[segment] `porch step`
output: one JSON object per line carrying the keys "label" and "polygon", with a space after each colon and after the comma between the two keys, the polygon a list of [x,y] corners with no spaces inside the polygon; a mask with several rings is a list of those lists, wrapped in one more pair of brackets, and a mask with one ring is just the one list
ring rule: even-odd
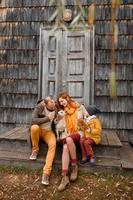
{"label": "porch step", "polygon": [[29,128],[21,127],[17,127],[7,132],[0,135],[0,150],[4,150],[8,151],[8,150],[12,152],[12,151],[21,152],[26,152],[31,151],[30,143],[29,138],[30,140],[29,135]]}
{"label": "porch step", "polygon": [[[11,157],[11,160],[14,159],[16,154],[16,158],[20,156],[24,155],[26,160],[29,159],[29,156],[31,152],[30,136],[29,129],[24,127],[17,127],[13,129],[12,130],[0,135],[0,159],[4,159],[4,154],[6,158],[6,152],[10,152],[11,153],[7,153],[8,159]],[[111,159],[120,159],[120,153],[122,145],[117,135],[114,131],[110,130],[103,130],[102,135],[102,139],[101,144],[94,147],[94,150],[97,158],[100,159],[106,158]],[[40,145],[39,158],[43,157],[43,161],[47,151],[47,145],[43,142],[41,142]],[[56,152],[56,156],[55,160],[57,161],[61,160],[61,156],[62,148],[59,144]],[[81,154],[78,150],[78,153],[79,159]],[[13,155],[13,159],[12,157],[11,155]]]}
{"label": "porch step", "polygon": [[[18,168],[18,166],[22,167],[26,167],[34,169],[42,168],[44,165],[45,157],[41,155],[41,156],[38,157],[36,161],[33,161],[29,160],[30,152],[19,152],[1,151],[0,149],[0,165],[17,166]],[[101,168],[105,169],[105,167],[108,168],[113,168],[120,169],[122,165],[121,164],[121,160],[119,159],[100,157],[96,159],[98,160],[97,161],[95,167],[93,167],[93,169],[97,168]],[[80,166],[80,163],[79,165],[80,169],[84,170],[88,170],[92,168],[89,164],[85,164],[84,166]],[[61,169],[61,158],[59,159],[55,159],[53,164],[56,165],[58,165]]]}
{"label": "porch step", "polygon": [[[102,134],[101,144],[94,146],[94,150],[96,157],[108,158],[120,159],[120,153],[122,145],[122,144],[119,139],[117,135],[114,131],[110,130],[104,130],[103,129]],[[47,147],[45,143],[42,140],[40,143],[40,155],[41,155],[45,156],[47,151]],[[56,156],[56,160],[61,159],[62,146],[59,144],[58,144]],[[81,147],[77,146],[77,152],[79,159],[81,159],[80,154],[81,156],[80,148]]]}
{"label": "porch step", "polygon": [[97,157],[105,157],[120,158],[120,153],[122,145],[122,144],[119,139],[117,135],[114,130],[104,130],[102,131],[101,140],[101,144],[98,145],[94,147],[94,151]]}

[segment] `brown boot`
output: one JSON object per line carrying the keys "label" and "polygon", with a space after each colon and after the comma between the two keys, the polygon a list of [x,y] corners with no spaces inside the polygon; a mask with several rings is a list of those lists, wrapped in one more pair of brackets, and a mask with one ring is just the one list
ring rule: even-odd
{"label": "brown boot", "polygon": [[69,177],[67,176],[63,176],[60,184],[58,188],[58,191],[62,191],[66,189],[66,186],[70,184],[69,179]]}
{"label": "brown boot", "polygon": [[77,179],[78,175],[78,165],[76,164],[74,165],[72,165],[72,171],[70,176],[70,180],[73,181],[75,181]]}

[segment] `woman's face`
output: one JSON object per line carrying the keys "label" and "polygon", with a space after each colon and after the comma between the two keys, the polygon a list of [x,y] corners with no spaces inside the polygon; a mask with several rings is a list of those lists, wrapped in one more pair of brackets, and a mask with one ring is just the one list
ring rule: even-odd
{"label": "woman's face", "polygon": [[67,100],[60,97],[59,100],[60,105],[64,106],[64,108],[67,104]]}

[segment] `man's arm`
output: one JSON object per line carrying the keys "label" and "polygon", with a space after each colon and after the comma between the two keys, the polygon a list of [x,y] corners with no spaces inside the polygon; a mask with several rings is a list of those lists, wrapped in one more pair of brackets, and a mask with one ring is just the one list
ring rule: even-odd
{"label": "man's arm", "polygon": [[42,116],[43,111],[44,107],[43,105],[39,104],[35,107],[35,108],[32,114],[31,124],[33,124],[31,125],[35,124],[39,125],[49,121],[51,120],[46,116]]}

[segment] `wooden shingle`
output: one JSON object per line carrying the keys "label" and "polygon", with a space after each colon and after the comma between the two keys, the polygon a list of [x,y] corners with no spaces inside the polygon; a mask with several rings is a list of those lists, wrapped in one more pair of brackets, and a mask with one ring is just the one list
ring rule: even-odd
{"label": "wooden shingle", "polygon": [[[37,100],[38,96],[39,59],[39,32],[41,26],[50,25],[48,20],[56,8],[56,4],[49,8],[50,1],[42,0],[2,0],[0,6],[0,110],[1,114],[0,123],[0,128],[3,132],[16,126],[21,124],[30,124],[31,112]],[[132,0],[123,0],[118,11],[117,17],[118,31],[118,44],[115,53],[116,63],[115,70],[117,83],[116,81],[117,94],[118,98],[114,101],[110,98],[110,92],[109,77],[111,70],[111,62],[110,58],[111,50],[111,40],[110,27],[111,17],[110,10],[111,2],[108,0],[98,0],[94,1],[82,0],[82,5],[84,5],[86,15],[85,17],[86,21],[88,17],[88,7],[93,1],[96,5],[95,28],[95,68],[94,83],[95,87],[94,94],[94,103],[101,108],[102,112],[100,117],[105,128],[112,128],[118,130],[119,137],[123,140],[130,141],[133,127],[132,115],[133,115],[132,105],[133,99],[133,66],[132,68],[133,61],[132,36],[133,32],[132,23],[133,23]],[[66,6],[74,11],[75,0],[68,0],[64,2]]]}

